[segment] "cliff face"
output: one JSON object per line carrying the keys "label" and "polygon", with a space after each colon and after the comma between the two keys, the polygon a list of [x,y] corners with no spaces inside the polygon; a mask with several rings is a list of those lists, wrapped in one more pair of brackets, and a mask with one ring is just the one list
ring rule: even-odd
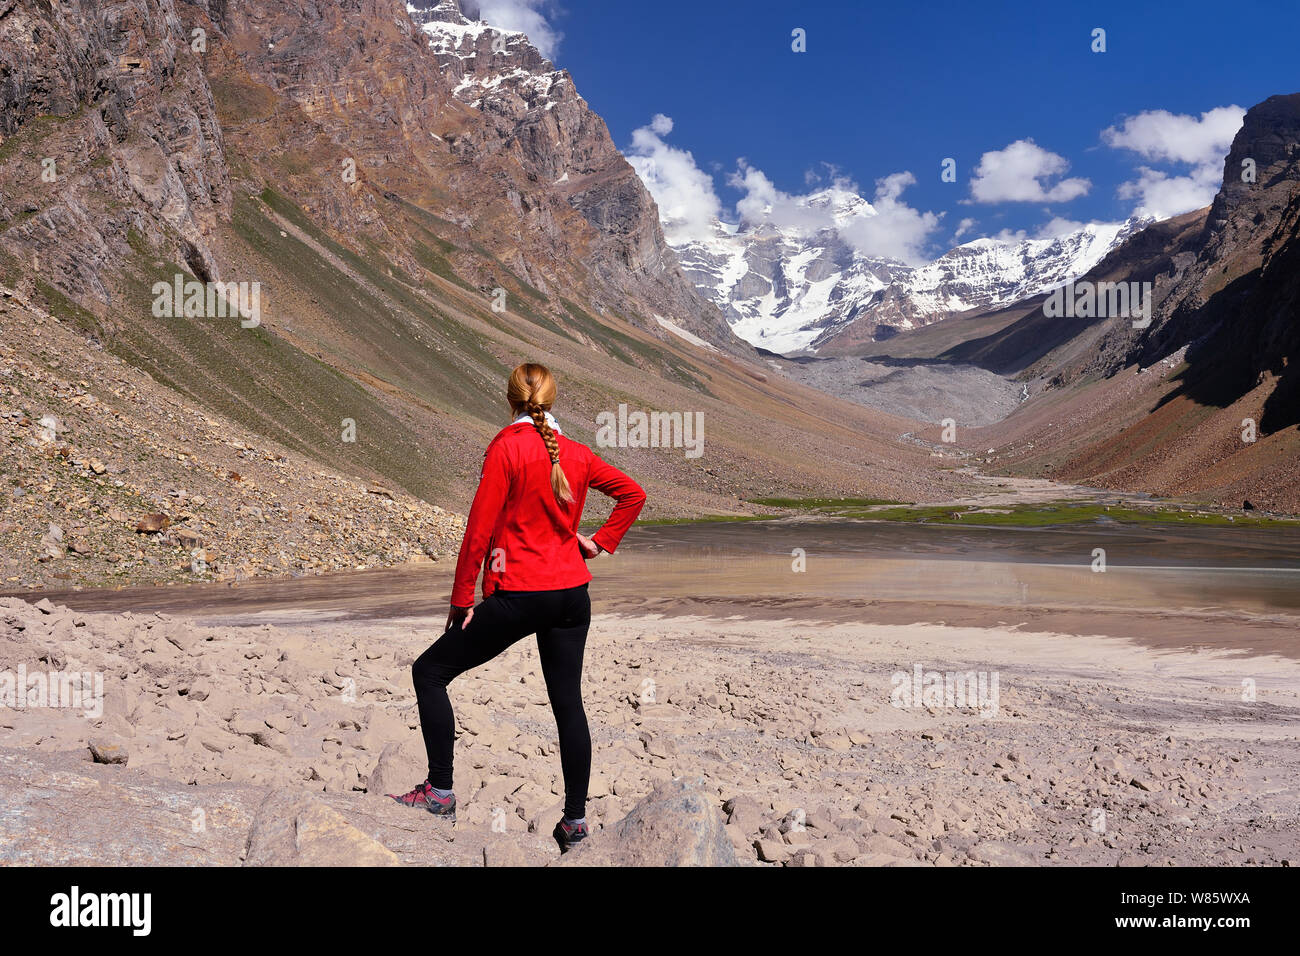
{"label": "cliff face", "polygon": [[[1300,238],[1300,94],[1271,97],[1249,111],[1225,161],[1224,184],[1210,208],[1195,260],[1178,276],[1161,305],[1157,332],[1131,352],[1144,364],[1183,344],[1190,344],[1187,356],[1190,368],[1182,387],[1189,396],[1214,405],[1231,401],[1270,378],[1276,380],[1260,427],[1269,433],[1300,423]],[[1253,168],[1253,182],[1242,175]]]}
{"label": "cliff face", "polygon": [[217,279],[221,271],[208,242],[214,223],[230,208],[231,184],[212,96],[198,58],[172,0],[73,1],[57,3],[0,3],[0,137],[0,274],[30,287],[40,277],[107,317],[115,300],[101,273],[126,249],[125,237],[132,231],[169,247],[198,274]]}
{"label": "cliff face", "polygon": [[[10,3],[0,19],[0,87],[5,97],[0,132],[9,142],[6,182],[25,184],[0,195],[1,246],[15,262],[40,263],[55,287],[98,312],[114,309],[112,285],[97,278],[126,250],[122,239],[132,227],[153,245],[172,250],[200,278],[221,278],[221,263],[209,244],[214,224],[231,216],[231,183],[225,137],[233,134],[242,159],[336,229],[364,231],[412,269],[418,258],[387,223],[373,192],[398,194],[460,227],[485,254],[454,253],[448,267],[486,289],[510,285],[492,259],[547,296],[565,298],[664,335],[655,313],[729,350],[744,351],[721,317],[685,280],[660,230],[654,202],[611,141],[605,125],[578,95],[568,74],[554,69],[522,35],[470,28],[453,0],[430,12],[462,28],[452,53],[442,38],[421,30],[398,0],[354,0],[265,4],[232,0],[128,0],[106,4],[75,0],[55,5]],[[58,203],[33,202],[46,153],[56,161]],[[491,88],[469,106],[463,95],[477,81]]]}
{"label": "cliff face", "polygon": [[[450,95],[476,110],[481,122],[463,127],[449,138],[452,155],[470,165],[488,163],[507,179],[512,201],[536,207],[560,200],[578,212],[595,233],[585,260],[614,295],[598,294],[596,305],[620,310],[619,298],[628,297],[696,334],[725,347],[737,346],[721,313],[689,284],[662,232],[657,207],[638,176],[616,148],[605,123],[580,96],[568,71],[556,69],[522,33],[503,31],[465,17],[457,0],[443,0],[435,5],[413,5],[410,16],[421,27]],[[514,166],[523,176],[506,172]]]}
{"label": "cliff face", "polygon": [[1248,111],[1227,157],[1222,188],[1209,209],[1160,223],[1130,239],[1083,278],[1092,282],[1151,283],[1153,305],[1149,328],[1135,328],[1131,317],[1053,318],[1040,306],[999,332],[952,349],[945,357],[1020,376],[1053,396],[1045,405],[1055,422],[1070,421],[1068,430],[1037,421],[1034,401],[1004,425],[976,437],[991,446],[1005,442],[1020,449],[1001,462],[1008,468],[1108,486],[1209,497],[1227,505],[1249,499],[1257,506],[1300,512],[1300,140],[1300,93],[1272,97]]}
{"label": "cliff face", "polygon": [[[896,442],[897,422],[764,374],[718,314],[685,281],[663,239],[654,204],[572,84],[517,34],[498,44],[445,3],[457,55],[395,0],[72,0],[0,1],[0,422],[11,423],[0,470],[41,484],[40,508],[10,528],[31,555],[66,503],[78,503],[78,526],[99,526],[106,485],[141,489],[133,505],[199,525],[209,541],[227,542],[230,566],[304,571],[321,566],[322,532],[298,522],[294,549],[261,557],[248,527],[299,515],[288,474],[251,485],[220,464],[223,444],[288,460],[297,476],[340,476],[451,508],[465,508],[477,481],[484,444],[504,424],[504,378],[520,360],[545,361],[562,383],[558,416],[569,435],[593,444],[595,416],[623,404],[708,415],[708,466],[673,449],[601,448],[601,453],[654,488],[652,514],[725,514],[755,510],[740,499],[790,493],[919,499],[952,482],[919,453]],[[258,322],[250,327],[214,307],[213,280],[258,288]],[[366,537],[347,504],[322,500],[306,505],[343,537]],[[158,309],[157,288],[197,283],[197,310]],[[58,420],[60,441],[41,441],[30,429],[48,416]],[[113,407],[112,422],[87,419],[85,405]],[[39,390],[5,378],[17,367]],[[103,473],[78,465],[102,458]],[[255,490],[274,502],[250,505]]]}

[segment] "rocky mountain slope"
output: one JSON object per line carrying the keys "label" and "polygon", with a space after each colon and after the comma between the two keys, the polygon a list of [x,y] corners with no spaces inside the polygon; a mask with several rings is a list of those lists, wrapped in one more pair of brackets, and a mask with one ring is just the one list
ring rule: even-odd
{"label": "rocky mountain slope", "polygon": [[[1138,329],[1131,317],[1053,318],[1039,301],[1000,329],[967,339],[940,354],[941,360],[973,364],[1022,379],[1034,397],[1006,421],[969,435],[972,447],[997,449],[992,460],[1002,468],[1119,488],[1132,488],[1294,512],[1300,510],[1300,395],[1295,359],[1300,338],[1300,94],[1274,96],[1249,111],[1225,161],[1224,183],[1211,208],[1155,225],[1129,240],[1083,277],[1088,282],[1150,283],[1153,303],[1150,326]],[[1250,159],[1258,173],[1252,182],[1242,177]]]}
{"label": "rocky mountain slope", "polygon": [[458,0],[441,0],[435,5],[408,4],[408,12],[428,38],[428,45],[454,98],[478,111],[478,124],[447,138],[453,157],[472,163],[508,156],[522,168],[526,179],[518,201],[531,205],[560,202],[573,206],[602,240],[585,259],[596,275],[619,295],[592,304],[617,308],[628,297],[711,342],[745,353],[717,312],[705,306],[682,275],[663,234],[654,200],[612,141],[607,126],[580,95],[569,72],[556,69],[522,33],[500,29],[464,16]]}
{"label": "rocky mountain slope", "polygon": [[[522,35],[506,34],[505,53],[480,54],[466,22],[455,55],[394,0],[184,2],[180,0],[8,5],[0,19],[0,283],[18,303],[0,314],[6,344],[51,321],[38,347],[5,354],[3,409],[11,423],[58,417],[77,461],[129,468],[143,508],[174,490],[224,498],[203,535],[236,569],[243,567],[298,573],[421,551],[419,529],[385,526],[408,547],[340,543],[340,549],[246,548],[226,521],[243,505],[267,512],[268,502],[238,501],[241,490],[209,483],[226,459],[199,447],[181,459],[174,452],[211,433],[300,462],[301,476],[320,470],[454,511],[468,505],[486,442],[504,422],[503,381],[519,360],[542,360],[561,377],[559,418],[568,434],[594,444],[596,414],[619,406],[703,414],[707,438],[702,458],[687,458],[680,448],[601,448],[603,456],[636,474],[651,493],[647,516],[750,513],[746,498],[791,494],[847,494],[916,499],[952,491],[956,482],[897,439],[909,423],[857,409],[767,373],[676,270],[651,200],[566,77],[531,99],[497,76],[511,56],[552,75]],[[71,558],[34,563],[51,522],[67,532],[98,527],[104,516],[66,509],[90,495],[83,468],[41,468],[40,494],[9,531],[25,564],[7,574],[35,587],[102,579],[106,569]],[[98,379],[110,362],[125,394],[159,396],[131,406],[130,427],[163,440],[139,443],[134,464],[124,461],[126,432],[75,419],[64,405],[80,389],[109,404]],[[240,321],[200,298],[196,313],[160,307],[159,293],[179,281],[209,290],[219,281],[258,290],[257,321]],[[20,423],[1,446],[3,485],[27,488],[32,432]],[[143,562],[130,523],[100,553]],[[146,574],[185,578],[177,554]],[[220,425],[173,429],[166,414]],[[372,495],[340,498],[346,519]],[[491,91],[471,94],[468,76],[486,77]],[[442,3],[439,17],[460,16],[454,4]]]}
{"label": "rocky mountain slope", "polygon": [[465,519],[385,483],[368,482],[273,442],[213,411],[189,405],[177,393],[104,350],[86,350],[76,334],[52,316],[0,286],[0,444],[3,480],[0,484],[0,591],[51,585],[237,581],[256,576],[317,573],[454,559]]}
{"label": "rocky mountain slope", "polygon": [[680,243],[675,248],[687,277],[725,312],[736,334],[755,345],[783,354],[807,349],[832,354],[936,322],[955,314],[1021,300],[1078,277],[1151,221],[1141,218],[1113,224],[1091,224],[1050,238],[1013,240],[978,239],[958,246],[932,262],[918,266],[862,254],[842,237],[855,219],[876,214],[870,203],[852,192],[835,186],[800,199],[812,218],[829,224],[814,230],[758,224],[739,227],[715,221],[713,235]]}

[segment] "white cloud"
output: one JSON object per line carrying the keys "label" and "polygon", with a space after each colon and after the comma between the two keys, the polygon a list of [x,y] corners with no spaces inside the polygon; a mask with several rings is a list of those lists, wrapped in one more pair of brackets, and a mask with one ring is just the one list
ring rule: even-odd
{"label": "white cloud", "polygon": [[[742,222],[749,225],[769,224],[777,228],[794,230],[802,234],[811,234],[821,230],[835,228],[835,211],[830,204],[810,205],[806,199],[815,192],[803,195],[789,194],[779,190],[763,172],[751,166],[743,158],[738,161],[738,169],[728,177],[728,185],[745,193],[736,204],[736,210]],[[855,188],[845,180],[836,180],[832,188],[852,192]]]}
{"label": "white cloud", "polygon": [[1245,110],[1233,105],[1213,109],[1199,115],[1174,114],[1164,110],[1147,111],[1127,118],[1120,126],[1112,126],[1101,132],[1102,140],[1113,148],[1129,150],[1153,162],[1191,166],[1191,171],[1175,174],[1145,165],[1138,168],[1138,178],[1124,183],[1118,189],[1119,198],[1139,200],[1133,213],[1163,219],[1204,207],[1212,201],[1221,184],[1224,159],[1242,123]]}
{"label": "white cloud", "polygon": [[922,251],[928,237],[939,225],[940,216],[930,212],[921,212],[909,206],[899,198],[908,186],[915,184],[917,178],[910,172],[899,172],[878,180],[873,205],[876,215],[856,217],[840,228],[841,236],[859,252],[868,256],[889,258],[916,264],[927,260]]}
{"label": "white cloud", "polygon": [[[748,225],[765,224],[806,235],[825,230],[837,230],[840,239],[864,256],[893,259],[910,263],[926,261],[923,249],[931,233],[938,227],[940,215],[915,210],[900,199],[902,192],[917,181],[912,173],[904,171],[877,180],[874,198],[870,203],[861,200],[859,186],[831,170],[832,178],[829,187],[804,194],[788,194],[778,189],[764,173],[741,160],[737,171],[729,177],[728,183],[745,194],[735,205],[742,221]],[[808,180],[811,185],[819,178],[815,176]]]}
{"label": "white cloud", "polygon": [[712,177],[697,166],[691,153],[668,145],[663,139],[673,129],[673,120],[662,114],[656,114],[648,125],[635,130],[632,135],[632,146],[626,157],[656,201],[667,239],[672,242],[703,238],[711,234],[713,221],[721,216],[721,203],[715,192]]}
{"label": "white cloud", "polygon": [[1205,207],[1212,202],[1222,183],[1222,162],[1196,167],[1190,174],[1173,176],[1163,171],[1144,166],[1139,168],[1138,179],[1121,184],[1117,191],[1120,198],[1139,200],[1133,214],[1164,219]]}
{"label": "white cloud", "polygon": [[1042,239],[1052,239],[1082,229],[1086,224],[1081,221],[1070,220],[1062,217],[1054,217],[1040,227],[1037,231],[1035,238]]}
{"label": "white cloud", "polygon": [[1147,111],[1127,118],[1121,126],[1108,128],[1102,132],[1102,140],[1112,147],[1132,150],[1148,160],[1198,165],[1222,162],[1243,121],[1245,110],[1234,105],[1210,110],[1200,115],[1174,114],[1164,110]]}
{"label": "white cloud", "polygon": [[1002,230],[990,238],[1000,242],[1014,244],[1030,239],[1053,239],[1081,229],[1085,226],[1084,222],[1071,220],[1061,217],[1054,217],[1032,232],[1022,229],[1017,230],[1007,229]]}
{"label": "white cloud", "polygon": [[525,33],[534,46],[548,59],[553,59],[563,35],[550,24],[545,13],[552,5],[549,0],[462,0],[462,11],[469,19],[480,19],[492,26],[505,30]]}
{"label": "white cloud", "polygon": [[1092,185],[1089,180],[1082,178],[1063,179],[1050,187],[1043,181],[1063,175],[1070,168],[1066,158],[1039,147],[1031,138],[1014,142],[1003,149],[984,153],[974,173],[971,183],[971,196],[974,201],[987,203],[1008,202],[1065,202],[1086,194]]}
{"label": "white cloud", "polygon": [[[926,260],[922,250],[930,234],[938,227],[941,216],[912,209],[900,198],[903,191],[917,181],[910,172],[896,173],[878,180],[872,203],[861,199],[857,185],[827,165],[830,185],[801,195],[782,192],[764,172],[741,159],[726,181],[742,194],[734,207],[742,225],[767,226],[808,236],[823,230],[836,230],[842,240],[861,254],[913,263]],[[649,124],[634,131],[627,158],[655,199],[667,238],[672,244],[712,236],[712,223],[722,218],[722,202],[716,194],[712,177],[698,167],[691,153],[668,144],[665,140],[674,127],[671,118],[658,113]],[[809,186],[824,181],[819,174],[809,174]]]}
{"label": "white cloud", "polygon": [[953,235],[953,241],[957,241],[964,235],[968,233],[977,223],[975,218],[964,218],[960,221],[956,230]]}

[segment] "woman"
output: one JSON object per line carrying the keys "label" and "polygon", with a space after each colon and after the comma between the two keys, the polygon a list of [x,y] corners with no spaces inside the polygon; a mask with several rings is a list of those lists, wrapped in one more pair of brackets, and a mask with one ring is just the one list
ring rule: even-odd
{"label": "woman", "polygon": [[[429,767],[427,780],[405,795],[389,795],[404,805],[454,818],[453,769],[454,718],[446,687],[453,678],[486,662],[529,634],[536,633],[543,674],[557,726],[565,791],[564,814],[553,833],[562,853],[588,836],[585,811],[592,748],[580,688],[584,648],[590,620],[587,559],[614,550],[643,507],[646,495],[638,484],[578,442],[564,438],[549,411],[556,397],[556,380],[545,366],[530,363],[517,367],[509,378],[506,396],[515,419],[490,442],[459,555],[445,633],[413,664],[413,676]],[[609,519],[589,538],[577,532],[588,487],[617,499]],[[483,602],[472,608],[475,582],[484,562]]]}

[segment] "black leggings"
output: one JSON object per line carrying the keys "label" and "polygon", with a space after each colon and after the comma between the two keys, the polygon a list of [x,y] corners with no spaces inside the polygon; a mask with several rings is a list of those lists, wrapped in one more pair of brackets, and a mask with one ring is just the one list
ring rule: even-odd
{"label": "black leggings", "polygon": [[428,755],[428,780],[434,788],[449,790],[453,785],[454,717],[446,686],[456,676],[487,662],[527,635],[536,633],[542,671],[557,726],[565,791],[565,816],[573,820],[584,816],[591,761],[590,736],[581,697],[581,678],[584,649],[590,622],[590,600],[586,584],[573,588],[545,591],[496,591],[475,608],[471,621],[463,630],[456,624],[414,661],[413,674],[423,737]]}

